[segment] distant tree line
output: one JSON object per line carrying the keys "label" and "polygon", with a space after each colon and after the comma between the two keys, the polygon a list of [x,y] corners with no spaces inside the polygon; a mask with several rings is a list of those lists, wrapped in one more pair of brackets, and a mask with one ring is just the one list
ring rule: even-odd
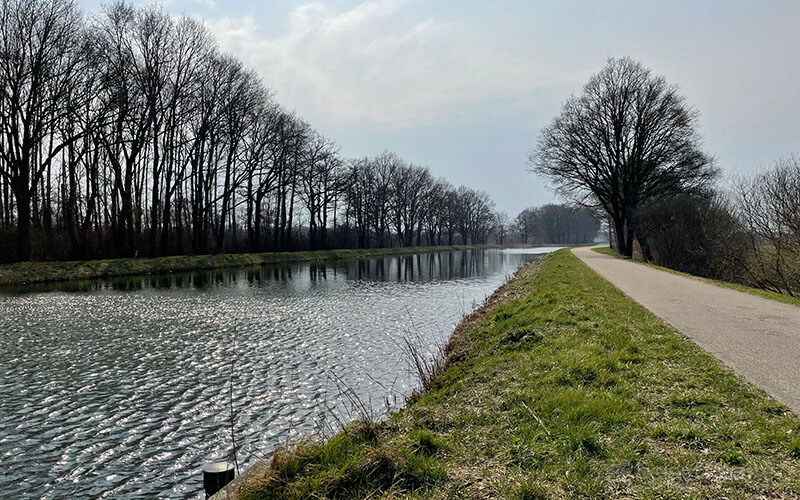
{"label": "distant tree line", "polygon": [[713,158],[702,151],[700,137],[696,130],[698,112],[685,103],[677,88],[639,63],[627,58],[609,60],[607,65],[587,83],[581,95],[571,97],[564,105],[561,114],[542,130],[538,144],[530,156],[530,169],[548,178],[560,193],[581,205],[599,211],[607,221],[613,247],[621,253],[692,274],[730,281],[792,295],[800,294],[800,160],[796,157],[785,159],[755,175],[733,181],[730,189],[721,188],[718,182],[720,175]]}
{"label": "distant tree line", "polygon": [[565,205],[547,204],[540,207],[533,207],[523,210],[514,220],[513,226],[514,232],[518,237],[519,242],[525,244],[581,244],[594,242],[600,229],[600,221],[590,209],[574,205]]}
{"label": "distant tree line", "polygon": [[334,142],[323,136],[294,113],[281,107],[256,73],[221,51],[203,23],[190,18],[173,18],[157,7],[140,7],[120,2],[106,6],[101,15],[88,19],[71,0],[3,0],[0,13],[0,261],[86,258],[401,245],[487,243],[497,226],[493,203],[485,193],[436,179],[427,168],[412,165],[392,153],[351,161],[341,157]]}

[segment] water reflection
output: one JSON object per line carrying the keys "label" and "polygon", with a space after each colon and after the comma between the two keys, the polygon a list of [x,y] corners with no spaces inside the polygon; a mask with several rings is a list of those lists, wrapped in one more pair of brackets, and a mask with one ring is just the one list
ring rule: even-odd
{"label": "water reflection", "polygon": [[166,274],[117,277],[103,280],[74,281],[5,287],[0,287],[0,294],[20,294],[54,292],[83,293],[105,291],[134,292],[149,289],[203,289],[212,287],[233,285],[242,279],[253,285],[271,281],[290,281],[299,274],[307,274],[311,281],[323,281],[328,279],[328,273],[332,273],[332,278],[337,279],[341,273],[349,280],[412,282],[459,279],[485,275],[487,269],[502,265],[501,260],[516,255],[534,255],[530,253],[514,254],[510,252],[467,250],[461,251],[435,252],[367,259],[306,264],[273,265],[253,268],[216,270]]}
{"label": "water reflection", "polygon": [[198,470],[203,461],[226,454],[229,448],[230,392],[233,383],[235,432],[244,447],[239,458],[248,464],[294,435],[313,432],[326,406],[344,412],[347,406],[332,377],[344,383],[378,408],[389,390],[403,394],[415,384],[401,355],[400,340],[415,325],[430,348],[446,338],[459,318],[500,284],[506,275],[537,256],[495,250],[439,252],[370,259],[64,283],[0,290],[0,392],[0,461],[5,465],[0,484],[3,495],[39,497],[198,498],[202,489]]}

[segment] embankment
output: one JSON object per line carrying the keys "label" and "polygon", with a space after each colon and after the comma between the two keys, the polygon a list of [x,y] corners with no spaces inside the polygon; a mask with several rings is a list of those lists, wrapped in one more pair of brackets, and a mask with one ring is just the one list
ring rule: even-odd
{"label": "embankment", "polygon": [[446,369],[435,378],[432,389],[411,399],[405,408],[382,423],[357,422],[325,442],[302,442],[292,449],[279,451],[241,484],[237,497],[254,499],[357,498],[793,498],[800,496],[800,420],[789,410],[743,380],[586,267],[566,249],[524,268],[457,328],[448,347]]}
{"label": "embankment", "polygon": [[251,267],[275,264],[365,258],[426,252],[483,248],[496,248],[488,246],[435,246],[433,247],[397,247],[393,248],[260,253],[256,254],[227,254],[149,258],[133,258],[61,262],[28,262],[0,266],[0,286],[20,285],[61,281],[94,279],[147,274],[159,274],[239,267]]}

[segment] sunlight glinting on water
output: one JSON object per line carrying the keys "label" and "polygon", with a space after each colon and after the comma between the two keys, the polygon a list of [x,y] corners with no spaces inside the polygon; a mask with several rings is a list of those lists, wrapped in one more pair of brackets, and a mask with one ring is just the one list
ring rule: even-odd
{"label": "sunlight glinting on water", "polygon": [[478,304],[521,265],[537,258],[530,250],[515,252],[491,250],[444,252],[335,263],[127,278],[103,282],[73,283],[0,291],[0,392],[0,457],[5,469],[0,478],[0,492],[46,498],[80,497],[131,498],[202,498],[201,466],[207,460],[229,456],[232,399],[235,436],[241,447],[237,458],[244,467],[269,454],[276,446],[316,432],[320,423],[356,417],[343,387],[351,389],[377,413],[389,402],[399,405],[416,384],[400,344],[404,336],[420,337],[429,353],[446,339],[461,316]]}

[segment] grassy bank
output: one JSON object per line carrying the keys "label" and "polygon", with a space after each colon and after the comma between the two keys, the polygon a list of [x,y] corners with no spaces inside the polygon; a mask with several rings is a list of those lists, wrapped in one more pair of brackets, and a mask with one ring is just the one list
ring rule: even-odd
{"label": "grassy bank", "polygon": [[784,303],[800,306],[800,298],[787,295],[775,292],[724,281],[707,278],[693,275],[654,264],[643,262],[625,257],[613,250],[607,247],[592,249],[596,252],[618,258],[632,261],[642,265],[646,265],[654,268],[675,274],[700,280],[712,284],[773,300]]}
{"label": "grassy bank", "polygon": [[0,266],[0,286],[7,286],[73,280],[82,280],[146,274],[158,274],[239,267],[257,266],[287,263],[375,257],[386,255],[397,255],[423,252],[478,248],[477,246],[438,246],[436,247],[413,247],[370,249],[291,252],[277,252],[253,254],[228,254],[150,258],[137,258],[60,262],[29,262]]}
{"label": "grassy bank", "polygon": [[525,268],[457,329],[448,348],[448,364],[428,393],[413,398],[406,407],[384,423],[357,422],[327,442],[308,442],[276,453],[266,471],[244,485],[249,499],[308,498],[732,498],[796,498],[800,493],[800,420],[784,407],[745,382],[586,267],[566,249]]}

